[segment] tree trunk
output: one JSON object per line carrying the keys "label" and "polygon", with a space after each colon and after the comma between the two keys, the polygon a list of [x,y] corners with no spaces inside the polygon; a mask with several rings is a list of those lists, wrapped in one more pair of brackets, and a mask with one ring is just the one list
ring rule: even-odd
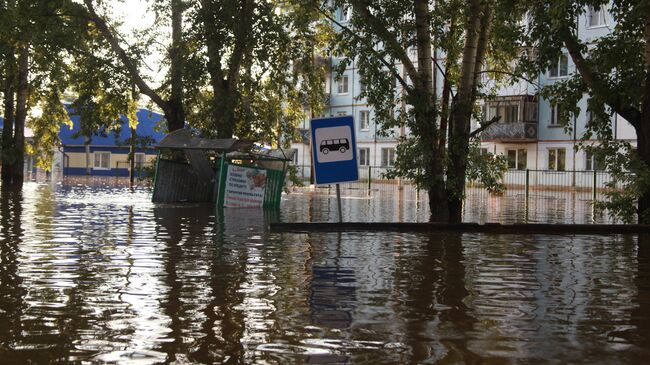
{"label": "tree trunk", "polygon": [[[641,107],[640,120],[633,124],[637,133],[637,152],[641,160],[645,163],[646,167],[650,169],[650,44],[647,43],[650,41],[650,4],[646,3],[642,8],[645,20],[644,35],[646,41],[644,53],[646,74],[645,77],[645,93]],[[646,189],[641,195],[638,200],[638,223],[650,223],[650,182],[645,182]]]}
{"label": "tree trunk", "polygon": [[182,27],[183,5],[182,0],[171,0],[172,43],[170,53],[171,95],[168,101],[171,110],[166,118],[168,122],[168,129],[170,132],[184,128],[185,119],[183,103],[183,71],[184,55],[182,41]]}
{"label": "tree trunk", "polygon": [[4,92],[4,124],[2,134],[1,148],[2,156],[1,162],[2,164],[1,173],[2,187],[8,187],[11,183],[13,156],[13,146],[15,110],[15,80],[16,76],[15,61],[15,57],[13,51],[9,51],[5,53],[5,69]]}
{"label": "tree trunk", "polygon": [[92,165],[91,158],[90,145],[91,141],[90,137],[86,136],[84,138],[85,149],[86,167],[86,175],[91,175],[92,171],[91,167]]}
{"label": "tree trunk", "polygon": [[223,94],[224,96],[220,99],[214,101],[214,106],[212,112],[216,129],[216,138],[232,138],[235,130],[235,111],[238,98],[236,90],[232,90],[226,89]]}
{"label": "tree trunk", "polygon": [[[641,128],[636,128],[637,140],[637,153],[639,158],[644,162],[646,166],[650,166],[650,120],[642,123]],[[647,188],[641,195],[638,200],[638,224],[646,224],[650,223],[650,190]]]}
{"label": "tree trunk", "polygon": [[24,161],[25,143],[24,132],[27,113],[28,85],[29,59],[29,45],[24,45],[19,49],[18,64],[18,79],[16,103],[14,139],[13,143],[14,145],[15,158],[11,173],[11,186],[16,189],[21,189],[24,181]]}
{"label": "tree trunk", "polygon": [[457,223],[462,222],[462,206],[467,165],[467,157],[469,149],[470,123],[472,114],[475,74],[475,69],[477,62],[477,52],[481,29],[488,23],[481,14],[481,0],[471,0],[466,30],[466,35],[457,100],[452,111],[453,124],[451,128],[451,137],[449,141],[449,157],[450,165],[447,171],[447,193],[449,204],[449,214],[450,222]]}
{"label": "tree trunk", "polygon": [[425,171],[429,185],[427,191],[429,199],[430,216],[429,220],[433,222],[447,222],[449,218],[445,193],[444,166],[440,151],[437,144],[439,131],[436,124],[436,119],[435,91],[433,87],[433,75],[431,30],[429,5],[427,0],[415,0],[415,23],[416,29],[418,61],[417,78],[414,82],[414,93],[418,95],[414,99],[416,114],[417,133],[420,137],[424,153],[424,163],[429,171]]}
{"label": "tree trunk", "polygon": [[136,136],[137,138],[136,129],[134,128],[130,128],[131,132],[131,140],[129,152],[129,180],[131,189],[134,185],[135,175],[135,162]]}

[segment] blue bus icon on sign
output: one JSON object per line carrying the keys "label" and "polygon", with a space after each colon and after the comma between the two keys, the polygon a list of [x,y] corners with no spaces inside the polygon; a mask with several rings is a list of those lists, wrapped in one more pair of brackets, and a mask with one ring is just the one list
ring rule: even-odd
{"label": "blue bus icon on sign", "polygon": [[328,184],[354,181],[358,180],[358,174],[356,144],[353,120],[351,116],[344,117],[313,119],[311,123],[312,150],[316,184]]}

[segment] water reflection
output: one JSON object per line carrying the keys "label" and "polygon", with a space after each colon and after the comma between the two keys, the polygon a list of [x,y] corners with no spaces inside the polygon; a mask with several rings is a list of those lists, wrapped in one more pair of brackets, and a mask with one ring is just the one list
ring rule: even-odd
{"label": "water reflection", "polygon": [[18,273],[19,266],[17,257],[22,239],[21,214],[22,216],[21,193],[14,193],[2,192],[0,196],[0,293],[0,329],[0,352],[9,354],[19,340],[23,307],[23,299],[24,291],[21,285],[21,278]]}
{"label": "water reflection", "polygon": [[[344,233],[270,234],[265,226],[275,218],[257,210],[215,210],[209,205],[153,205],[147,190],[105,185],[90,188],[82,185],[39,185],[29,183],[22,194],[1,194],[0,204],[0,359],[13,359],[16,363],[83,362],[134,364],[170,363],[289,364],[316,363],[471,363],[535,362],[640,363],[650,356],[650,263],[647,238],[628,236],[461,235],[348,232]],[[299,213],[283,211],[282,220]]]}
{"label": "water reflection", "polygon": [[439,361],[455,363],[477,363],[479,357],[471,351],[467,351],[468,335],[472,332],[475,319],[464,302],[469,293],[465,286],[466,276],[463,242],[460,235],[438,235],[432,234],[424,239],[421,247],[405,247],[397,259],[396,282],[399,291],[405,294],[407,301],[400,310],[402,315],[407,321],[405,325],[405,335],[412,352],[412,363],[426,363]]}

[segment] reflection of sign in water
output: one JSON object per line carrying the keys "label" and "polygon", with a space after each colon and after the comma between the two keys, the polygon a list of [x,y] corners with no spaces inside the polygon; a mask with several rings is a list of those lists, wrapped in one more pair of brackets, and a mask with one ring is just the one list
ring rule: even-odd
{"label": "reflection of sign in water", "polygon": [[228,165],[225,187],[224,204],[225,207],[238,207],[242,208],[253,207],[262,207],[263,205],[267,178],[265,170],[261,169],[252,168],[233,165]]}
{"label": "reflection of sign in water", "polygon": [[356,146],[353,118],[350,116],[342,117],[314,119],[311,121],[312,143],[312,150],[315,174],[315,184],[326,184],[355,181],[358,180],[358,172]]}
{"label": "reflection of sign in water", "polygon": [[353,269],[345,268],[313,265],[312,270],[312,274],[311,291],[309,300],[311,312],[312,322],[314,325],[332,328],[348,328],[352,321],[352,313],[356,306],[356,282]]}

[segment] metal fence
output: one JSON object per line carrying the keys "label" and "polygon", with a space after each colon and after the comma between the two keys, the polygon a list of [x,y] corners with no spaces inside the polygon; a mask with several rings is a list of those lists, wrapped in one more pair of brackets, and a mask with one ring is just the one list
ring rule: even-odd
{"label": "metal fence", "polygon": [[[602,199],[604,192],[611,188],[607,185],[613,181],[611,174],[606,171],[563,171],[541,170],[509,170],[504,175],[502,182],[507,188],[504,194],[519,194],[523,191],[526,194],[548,192],[561,192],[565,193],[576,192],[580,193],[591,192],[594,200]],[[410,180],[402,179],[387,179],[386,174],[391,167],[375,166],[359,166],[359,180],[356,182],[340,184],[342,189],[355,190],[366,190],[367,192],[415,188]],[[304,184],[309,184],[311,173],[310,166],[296,166],[298,179]],[[467,188],[481,189],[480,183],[473,181],[467,181]]]}
{"label": "metal fence", "polygon": [[[469,214],[482,215],[486,210],[507,212],[507,214],[522,216],[524,221],[535,221],[535,216],[541,212],[555,214],[559,216],[569,211],[574,215],[588,215],[592,218],[580,218],[573,221],[587,222],[597,215],[592,208],[595,201],[605,201],[607,197],[606,192],[611,189],[607,184],[613,180],[611,174],[606,171],[561,171],[539,170],[510,170],[505,173],[502,182],[507,190],[494,194],[477,182],[467,181],[465,193],[465,209]],[[424,206],[428,205],[427,193],[418,189],[411,181],[403,179],[388,179],[384,176],[390,167],[368,166],[360,166],[359,171],[360,179],[356,182],[340,184],[342,196],[362,196],[371,197],[383,193],[392,194],[397,197],[407,197],[406,199]],[[298,177],[304,185],[309,186],[311,170],[309,166],[296,166]],[[335,194],[334,184],[311,188],[315,193]]]}

